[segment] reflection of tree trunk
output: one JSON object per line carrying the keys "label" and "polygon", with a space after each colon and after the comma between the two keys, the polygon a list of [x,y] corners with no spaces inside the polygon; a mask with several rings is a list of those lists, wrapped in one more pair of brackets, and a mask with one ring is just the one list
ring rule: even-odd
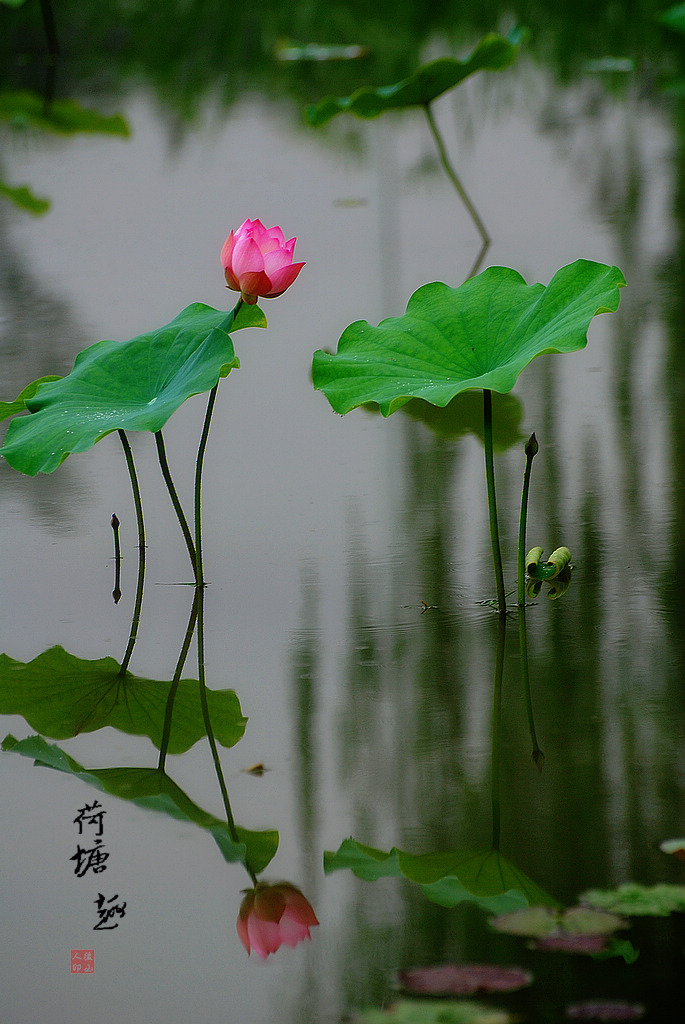
{"label": "reflection of tree trunk", "polygon": [[[351,795],[354,835],[360,842],[388,849],[394,844],[414,852],[456,848],[465,840],[470,815],[477,821],[478,842],[488,845],[490,828],[488,750],[480,751],[482,790],[474,786],[471,799],[464,754],[467,668],[473,664],[471,641],[455,609],[455,528],[451,496],[462,443],[438,441],[422,424],[396,418],[388,429],[401,429],[405,444],[403,471],[404,490],[391,564],[373,567],[364,543],[365,524],[352,523],[349,559],[347,656],[340,738],[342,784]],[[403,962],[402,948],[408,944],[407,915],[420,919],[409,941],[415,953],[426,943],[439,959],[449,927],[449,913],[426,902],[422,893],[404,885],[409,901],[399,900],[398,882],[389,879],[373,885],[373,892],[359,891],[352,915],[356,947],[348,950],[348,971],[354,970],[354,1005],[385,998],[386,968]],[[372,910],[383,891],[381,918]],[[489,709],[491,688],[484,704]]]}
{"label": "reflection of tree trunk", "polygon": [[85,332],[74,323],[71,308],[63,299],[50,292],[43,281],[37,279],[14,245],[10,225],[10,217],[28,215],[11,213],[4,209],[0,214],[0,245],[3,255],[0,265],[0,299],[3,311],[3,329],[0,338],[0,350],[2,354],[2,398],[7,399],[6,390],[12,392],[12,398],[30,381],[49,373],[64,374],[69,372],[74,355],[87,343]]}
{"label": "reflection of tree trunk", "polygon": [[[321,894],[319,881],[321,859],[318,798],[321,773],[316,741],[322,683],[321,670],[321,638],[318,617],[320,590],[315,568],[305,564],[301,576],[301,603],[300,626],[293,639],[291,657],[291,705],[294,722],[294,772],[297,821],[294,833],[299,844],[302,873],[302,887],[316,911]],[[309,1024],[320,1019],[322,1005],[327,995],[318,972],[314,970],[314,961],[308,956],[299,992],[294,1002],[295,1008],[291,1019],[299,1024]]]}
{"label": "reflection of tree trunk", "polygon": [[683,598],[683,582],[685,578],[685,430],[685,296],[684,292],[685,266],[685,119],[681,105],[674,117],[677,145],[674,161],[677,182],[674,200],[674,217],[679,229],[676,252],[670,265],[669,281],[672,303],[669,313],[669,342],[664,378],[668,406],[670,431],[671,477],[670,499],[672,503],[670,521],[672,525],[666,566],[665,605],[671,624],[673,638],[680,638],[675,651],[677,662],[672,677],[673,682],[679,688],[681,699],[685,691],[685,645],[681,642],[685,636],[685,602]]}
{"label": "reflection of tree trunk", "polygon": [[320,628],[318,620],[319,587],[315,571],[307,565],[302,575],[301,598],[302,602],[301,627],[294,639],[291,659],[292,673],[293,706],[295,715],[295,757],[299,787],[297,797],[298,826],[295,833],[302,838],[303,871],[307,890],[313,901],[316,895],[313,888],[319,875],[319,852],[315,849],[318,823],[317,784],[320,774],[318,753],[315,740],[319,708],[319,699],[322,683],[320,665]]}
{"label": "reflection of tree trunk", "polygon": [[[3,313],[2,331],[0,335],[0,359],[2,374],[0,400],[13,400],[28,383],[47,374],[68,374],[79,349],[96,339],[86,339],[85,332],[74,323],[71,307],[66,302],[49,291],[43,282],[37,279],[14,245],[10,225],[10,215],[4,209],[0,213],[0,249],[3,254],[0,264],[0,303]],[[69,529],[71,514],[87,503],[86,485],[77,480],[72,459],[56,473],[47,477],[42,474],[28,483],[0,458],[0,475],[3,481],[2,492],[20,489],[24,499],[32,505],[38,517],[49,521],[52,529]],[[4,436],[9,420],[0,425],[0,439]]]}

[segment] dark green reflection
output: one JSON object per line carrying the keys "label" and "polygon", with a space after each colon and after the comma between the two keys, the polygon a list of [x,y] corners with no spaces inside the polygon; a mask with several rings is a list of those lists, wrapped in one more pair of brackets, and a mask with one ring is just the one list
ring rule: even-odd
{"label": "dark green reflection", "polygon": [[[552,0],[502,2],[498,0],[471,5],[415,0],[399,3],[383,0],[371,6],[361,0],[293,5],[275,0],[266,0],[258,6],[216,0],[170,0],[162,4],[117,0],[102,7],[82,0],[70,0],[55,7],[55,19],[61,54],[57,71],[57,89],[68,95],[106,82],[111,92],[124,91],[135,82],[153,90],[167,109],[180,115],[181,122],[196,115],[201,100],[211,93],[230,106],[245,87],[278,97],[292,96],[298,103],[317,100],[329,92],[342,95],[364,84],[385,85],[413,73],[427,44],[438,37],[457,50],[504,24],[516,23],[530,28],[532,53],[550,66],[558,79],[567,80],[586,70],[590,61],[625,57],[635,66],[660,67],[667,49],[677,45],[677,36],[655,20],[665,6],[654,1],[561,5]],[[39,3],[27,3],[16,11],[0,5],[0,48],[5,75],[12,83],[42,91],[46,64],[50,58]],[[354,43],[360,58],[343,60],[338,49],[327,61],[324,46]],[[619,73],[603,78],[610,87],[628,77]],[[320,43],[318,51],[305,46]]]}

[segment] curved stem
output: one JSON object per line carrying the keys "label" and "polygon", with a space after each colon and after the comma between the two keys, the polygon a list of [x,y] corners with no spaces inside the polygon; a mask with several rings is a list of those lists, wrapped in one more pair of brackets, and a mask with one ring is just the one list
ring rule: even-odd
{"label": "curved stem", "polygon": [[[212,415],[218,389],[218,383],[210,393],[197,458],[195,480],[195,547],[197,562],[196,580],[197,622],[197,642],[199,689],[203,718],[226,814],[229,833],[233,842],[239,844],[240,840],[238,835],[219,756],[208,707],[205,673],[204,636],[204,600],[205,588],[202,553],[201,508],[201,487],[203,463]],[[246,862],[245,866],[255,885],[258,880]]]}
{"label": "curved stem", "polygon": [[483,242],[471,268],[468,275],[467,280],[475,276],[479,272],[480,268],[490,244],[489,240]]}
{"label": "curved stem", "polygon": [[[490,243],[491,239],[482,220],[449,159],[447,151],[433,115],[430,104],[426,102],[424,109],[429,125],[437,147],[442,165],[449,178],[470,215],[480,235],[485,249]],[[479,263],[483,256],[484,252],[479,255]]]}
{"label": "curved stem", "polygon": [[160,468],[166,485],[184,537],[194,575],[196,575],[196,554],[191,531],[170,473],[163,436],[161,429],[154,434]]}
{"label": "curved stem", "polygon": [[126,433],[120,428],[117,432],[120,438],[126,461],[132,488],[137,522],[139,558],[136,596],[129,640],[119,673],[120,677],[125,675],[135,646],[142,607],[145,571],[146,553],[145,531],[141,496],[131,448]]}
{"label": "curved stem", "polygon": [[[228,830],[234,844],[241,844],[233,815],[223,772],[209,713],[205,672],[204,631],[204,606],[205,586],[203,562],[201,513],[201,491],[203,464],[212,416],[219,385],[217,383],[210,393],[197,454],[195,477],[194,512],[196,567],[197,641],[199,689],[203,718],[226,814]],[[243,863],[254,884],[257,885],[257,878],[247,862]],[[234,318],[243,302],[240,298],[233,312]]]}
{"label": "curved stem", "polygon": [[203,589],[205,585],[203,567],[202,546],[201,509],[201,487],[204,458],[212,416],[218,390],[218,382],[211,391],[209,397],[201,436],[198,448],[195,476],[194,501],[195,546],[196,562],[196,584],[199,589]]}
{"label": "curved stem", "polygon": [[522,491],[518,551],[518,562],[517,603],[520,609],[525,605],[525,569],[527,510],[532,462],[539,449],[539,445],[533,432],[525,447],[526,461]]}
{"label": "curved stem", "polygon": [[166,703],[158,767],[159,771],[164,771],[171,730],[173,707],[180,679],[192,640],[197,619],[197,592],[194,597],[188,624],[184,640],[177,663]]}
{"label": "curved stem", "polygon": [[496,583],[497,599],[497,608],[500,615],[506,614],[506,601],[498,526],[494,471],[492,413],[492,392],[488,389],[484,389],[484,435],[485,463],[491,543]]}

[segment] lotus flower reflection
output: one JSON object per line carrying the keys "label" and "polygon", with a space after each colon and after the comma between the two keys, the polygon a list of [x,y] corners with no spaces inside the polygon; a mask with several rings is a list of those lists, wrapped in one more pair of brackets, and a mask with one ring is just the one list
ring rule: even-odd
{"label": "lotus flower reflection", "polygon": [[283,882],[273,885],[258,883],[255,888],[247,891],[241,905],[237,923],[238,934],[249,955],[253,949],[262,959],[278,950],[282,944],[293,947],[305,939],[310,938],[310,928],[319,924],[310,904],[301,891],[292,884]]}
{"label": "lotus flower reflection", "polygon": [[221,260],[228,288],[241,293],[241,298],[248,304],[256,304],[258,297],[276,297],[282,294],[296,279],[305,263],[293,263],[293,252],[296,238],[286,241],[280,227],[265,228],[259,220],[252,221],[248,219],[235,231],[231,231],[221,251]]}

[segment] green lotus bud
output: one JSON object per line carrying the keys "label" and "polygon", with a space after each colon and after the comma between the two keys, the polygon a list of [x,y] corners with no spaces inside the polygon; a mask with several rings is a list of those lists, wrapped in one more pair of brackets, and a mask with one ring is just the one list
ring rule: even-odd
{"label": "green lotus bud", "polygon": [[537,441],[534,431],[527,442],[524,450],[527,457],[531,460],[539,452],[539,444]]}

